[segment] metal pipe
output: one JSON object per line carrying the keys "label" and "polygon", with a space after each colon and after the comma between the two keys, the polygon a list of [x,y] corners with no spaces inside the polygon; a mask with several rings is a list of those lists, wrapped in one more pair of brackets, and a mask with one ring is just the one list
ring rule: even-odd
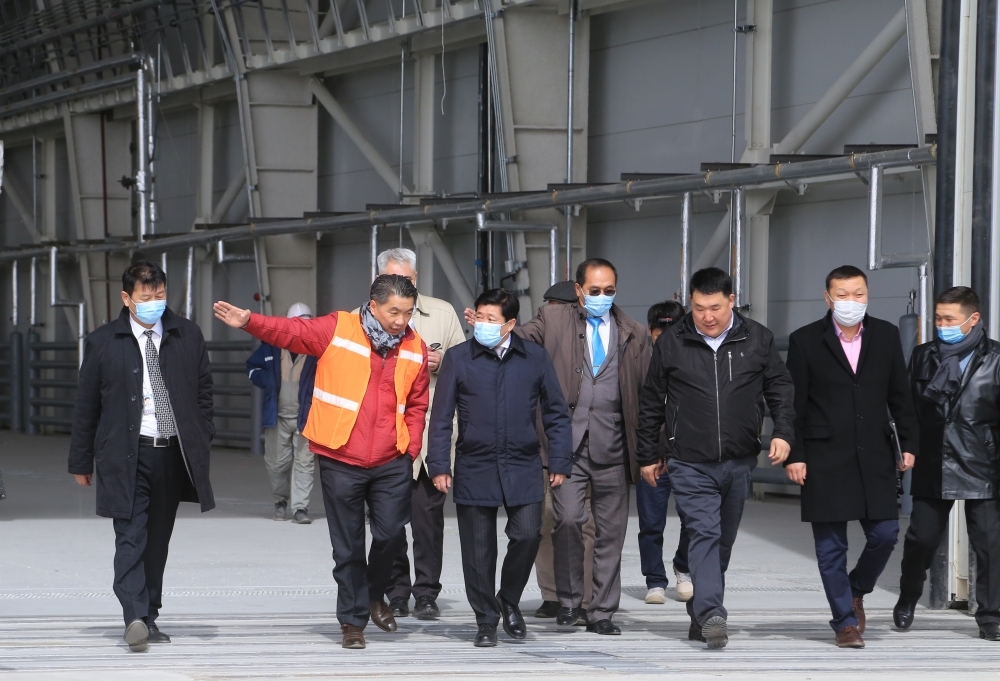
{"label": "metal pipe", "polygon": [[377,262],[378,250],[378,240],[379,224],[371,225],[370,238],[370,253],[371,275],[371,280],[373,283],[378,274]]}
{"label": "metal pipe", "polygon": [[680,296],[682,305],[687,306],[689,303],[692,253],[691,234],[692,196],[691,192],[685,192],[683,196],[682,211],[681,256],[680,276],[681,280]]}
{"label": "metal pipe", "polygon": [[49,247],[50,307],[76,307],[78,314],[77,342],[78,348],[78,366],[82,366],[84,354],[86,333],[86,303],[82,301],[59,301],[57,293],[57,276],[58,246]]}
{"label": "metal pipe", "polygon": [[[145,105],[147,109],[147,141],[148,149],[147,153],[148,165],[147,186],[149,215],[148,220],[149,234],[155,234],[158,218],[156,200],[155,167],[156,145],[155,141],[156,135],[156,126],[154,89],[152,77],[147,82],[147,93]],[[159,61],[151,62],[155,64],[156,82],[156,88],[159,88]]]}
{"label": "metal pipe", "polygon": [[881,211],[884,169],[879,166],[875,166],[870,169],[869,176],[869,212],[868,268],[873,271],[879,269],[881,265]]}
{"label": "metal pipe", "polygon": [[508,177],[507,168],[508,158],[506,152],[500,87],[497,67],[496,38],[495,38],[493,21],[495,14],[492,9],[492,0],[484,0],[484,16],[486,23],[486,31],[489,56],[488,65],[496,131],[496,140],[498,155],[498,167],[501,192],[508,192]]}
{"label": "metal pipe", "polygon": [[[573,182],[574,124],[575,102],[574,82],[575,78],[575,25],[577,10],[577,0],[570,0],[568,21],[569,27],[568,77],[567,128],[567,165],[566,180],[569,185]],[[574,208],[570,206],[565,209],[566,225],[565,242],[566,246],[565,269],[565,279],[569,280],[571,276],[572,259],[573,215]]]}
{"label": "metal pipe", "polygon": [[920,327],[921,335],[918,342],[921,343],[929,342],[932,336],[932,332],[933,321],[931,318],[929,308],[928,271],[928,265],[925,263],[918,266],[919,296],[918,311],[920,318]]}
{"label": "metal pipe", "polygon": [[739,0],[733,0],[733,32],[732,67],[733,71],[732,80],[732,112],[731,151],[731,162],[735,162],[736,116],[737,80],[738,52],[738,4]]}
{"label": "metal pipe", "polygon": [[736,205],[734,216],[731,261],[731,267],[730,271],[734,286],[735,300],[736,309],[742,309],[745,304],[745,288],[743,284],[743,247],[746,218],[746,203],[745,188],[737,187],[732,195]]}
{"label": "metal pipe", "polygon": [[148,86],[145,68],[141,67],[136,73],[137,134],[139,158],[135,184],[139,199],[138,228],[139,232],[137,241],[141,245],[145,240],[148,228],[149,208],[147,185],[147,172],[149,163],[147,142],[148,130],[147,112],[145,103]]}
{"label": "metal pipe", "polygon": [[[144,245],[146,251],[158,252],[208,244],[222,240],[243,240],[275,235],[330,231],[355,228],[367,228],[374,224],[389,225],[426,223],[441,220],[472,219],[479,213],[500,214],[560,206],[607,204],[635,198],[681,196],[686,192],[706,190],[726,190],[742,186],[783,184],[787,181],[835,175],[853,175],[879,165],[886,167],[909,167],[935,163],[936,147],[932,146],[887,151],[799,162],[624,182],[576,189],[513,195],[506,198],[474,199],[453,203],[428,203],[424,205],[403,205],[396,208],[366,211],[347,215],[314,217],[285,221],[250,222],[244,225],[165,236]],[[122,241],[104,241],[96,243],[78,243],[62,246],[61,251],[67,254],[117,252],[138,246]],[[0,251],[0,262],[45,255],[48,249],[42,246]]]}
{"label": "metal pipe", "polygon": [[32,256],[30,263],[30,299],[29,322],[29,330],[37,325],[36,313],[37,305],[37,258]]}
{"label": "metal pipe", "polygon": [[[219,240],[216,245],[217,261],[220,264],[239,262],[256,262],[256,255],[250,255],[236,254],[238,255],[227,254],[225,250],[225,241]],[[258,276],[258,285],[260,282]]]}
{"label": "metal pipe", "polygon": [[[405,70],[406,42],[405,39],[401,41],[400,62],[400,82],[399,105],[399,142],[398,165],[398,180],[397,199],[401,202],[404,195],[403,174],[403,163],[404,143],[403,139],[404,133],[404,102]],[[404,16],[405,14],[405,0],[404,1]],[[390,12],[389,16],[392,16],[390,4]]]}
{"label": "metal pipe", "polygon": [[829,117],[871,71],[906,32],[906,17],[905,8],[899,11],[823,96],[775,148],[775,153],[788,154],[797,152],[801,147]]}
{"label": "metal pipe", "polygon": [[11,284],[12,297],[11,320],[13,328],[16,331],[19,322],[18,311],[18,261],[12,261],[11,272],[12,281]]}
{"label": "metal pipe", "polygon": [[161,268],[165,274],[168,272],[168,254],[165,250],[161,255]]}
{"label": "metal pipe", "polygon": [[193,320],[193,292],[195,256],[195,251],[194,247],[189,247],[187,256],[186,279],[185,299],[184,308],[185,312],[184,317],[190,320]]}

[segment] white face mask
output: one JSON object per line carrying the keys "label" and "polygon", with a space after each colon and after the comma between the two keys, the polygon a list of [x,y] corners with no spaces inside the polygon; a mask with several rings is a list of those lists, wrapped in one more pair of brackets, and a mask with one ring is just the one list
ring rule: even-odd
{"label": "white face mask", "polygon": [[860,323],[866,314],[867,304],[853,301],[846,301],[838,300],[833,302],[833,317],[842,327],[852,327]]}

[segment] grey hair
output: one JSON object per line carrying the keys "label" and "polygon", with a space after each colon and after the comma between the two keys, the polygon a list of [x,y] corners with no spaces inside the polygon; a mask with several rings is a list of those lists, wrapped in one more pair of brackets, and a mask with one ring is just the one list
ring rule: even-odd
{"label": "grey hair", "polygon": [[393,248],[381,252],[377,257],[377,267],[380,274],[384,273],[390,261],[393,261],[398,263],[407,265],[415,272],[417,272],[417,261],[415,252],[409,249],[403,248]]}
{"label": "grey hair", "polygon": [[388,301],[389,297],[394,295],[400,297],[412,299],[416,301],[418,294],[417,290],[409,279],[400,275],[379,275],[374,281],[370,290],[370,299],[375,301],[380,304],[384,304]]}

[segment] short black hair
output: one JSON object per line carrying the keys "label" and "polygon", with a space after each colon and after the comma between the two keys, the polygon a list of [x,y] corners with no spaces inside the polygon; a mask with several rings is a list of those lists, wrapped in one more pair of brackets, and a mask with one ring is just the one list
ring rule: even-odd
{"label": "short black hair", "polygon": [[400,275],[390,274],[385,274],[377,276],[370,289],[370,299],[375,301],[380,304],[385,304],[390,296],[393,295],[416,300],[418,294],[416,289],[409,279]]}
{"label": "short black hair", "polygon": [[484,305],[499,306],[505,322],[517,318],[520,308],[520,304],[517,296],[510,292],[501,288],[496,288],[485,291],[479,295],[475,302],[475,310]]}
{"label": "short black hair", "polygon": [[980,298],[973,289],[963,286],[957,286],[947,289],[938,295],[935,301],[935,305],[942,304],[959,304],[963,312],[971,316],[974,313],[980,311]]}
{"label": "short black hair", "polygon": [[156,264],[147,260],[143,260],[134,263],[125,270],[122,276],[122,290],[130,296],[134,293],[137,284],[156,290],[167,281],[165,272]]}
{"label": "short black hair", "polygon": [[594,258],[583,261],[579,264],[576,270],[575,282],[582,287],[585,283],[588,270],[592,268],[603,267],[611,269],[615,276],[616,285],[618,275],[617,270],[611,262],[602,258]]}
{"label": "short black hair", "polygon": [[720,292],[727,297],[733,295],[733,285],[731,277],[721,269],[714,267],[708,267],[695,272],[690,281],[690,287],[691,293],[697,292],[703,295],[712,295]]}
{"label": "short black hair", "polygon": [[845,280],[859,277],[863,279],[867,285],[868,280],[866,274],[860,269],[852,265],[842,265],[832,270],[827,276],[825,282],[826,291],[829,291],[833,281],[838,280]]}
{"label": "short black hair", "polygon": [[647,320],[650,331],[657,330],[665,330],[681,319],[685,314],[685,309],[681,304],[675,301],[669,300],[654,304],[649,309],[647,315]]}

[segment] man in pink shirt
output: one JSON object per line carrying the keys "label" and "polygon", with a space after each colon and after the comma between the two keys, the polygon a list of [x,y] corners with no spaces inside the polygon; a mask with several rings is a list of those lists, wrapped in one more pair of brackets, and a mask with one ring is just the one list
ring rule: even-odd
{"label": "man in pink shirt", "polygon": [[[833,616],[830,622],[840,648],[864,648],[865,615],[862,598],[872,591],[895,546],[899,529],[896,491],[897,471],[913,467],[919,431],[898,330],[893,324],[867,315],[868,285],[866,274],[850,265],[835,268],[827,277],[824,298],[829,310],[823,318],[791,333],[787,364],[795,385],[795,440],[785,465],[788,478],[802,486],[801,509],[803,521],[812,523],[818,567]],[[866,535],[867,543],[852,572],[847,571],[847,522],[858,520]],[[899,452],[888,436],[890,417],[897,425]]]}

